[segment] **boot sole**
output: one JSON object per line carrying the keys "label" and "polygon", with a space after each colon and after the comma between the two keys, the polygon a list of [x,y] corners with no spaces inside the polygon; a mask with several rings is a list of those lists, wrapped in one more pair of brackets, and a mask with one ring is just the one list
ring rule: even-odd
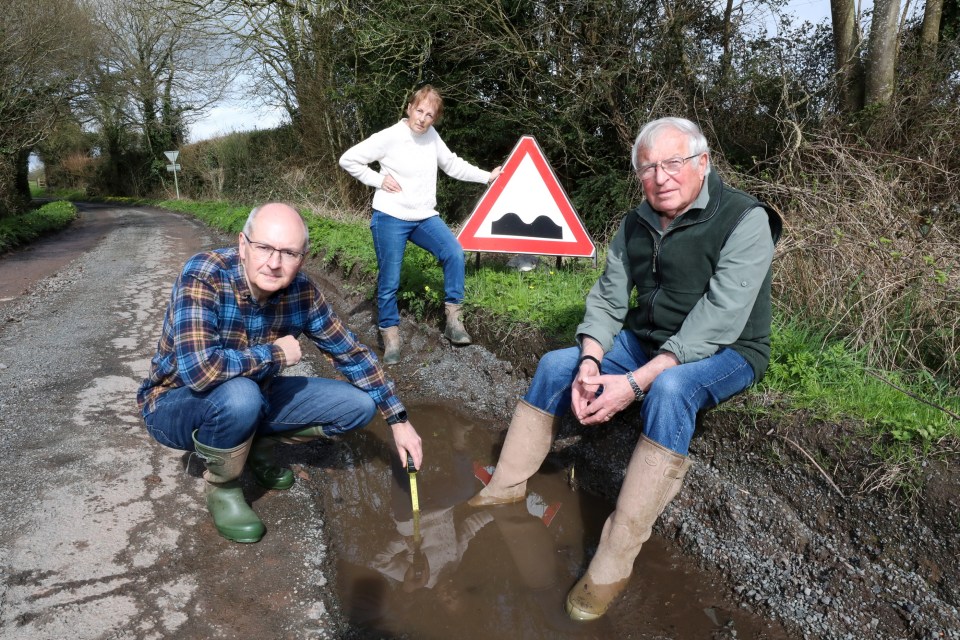
{"label": "boot sole", "polygon": [[472,507],[480,507],[495,506],[513,504],[524,501],[526,498],[526,494],[515,498],[504,498],[481,496],[477,495],[467,501],[467,504]]}
{"label": "boot sole", "polygon": [[257,543],[262,539],[263,535],[261,535],[258,537],[244,537],[232,536],[219,532],[220,536],[224,538],[233,542],[240,543]]}
{"label": "boot sole", "polygon": [[574,606],[567,600],[565,608],[568,615],[572,620],[580,622],[590,622],[602,617],[603,614],[596,614],[584,611]]}

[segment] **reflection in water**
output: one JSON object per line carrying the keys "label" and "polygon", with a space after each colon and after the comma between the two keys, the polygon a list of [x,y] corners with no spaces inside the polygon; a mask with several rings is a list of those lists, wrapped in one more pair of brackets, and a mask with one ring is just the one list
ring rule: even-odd
{"label": "reflection in water", "polygon": [[587,495],[571,492],[559,475],[542,472],[531,480],[528,502],[480,509],[464,504],[482,485],[475,475],[475,464],[488,465],[495,459],[490,432],[445,407],[422,406],[408,409],[424,441],[425,463],[418,474],[420,509],[419,536],[415,535],[407,472],[372,428],[346,442],[344,468],[330,471],[326,512],[338,558],[339,598],[352,626],[365,637],[452,638],[491,640],[557,638],[761,638],[786,637],[755,632],[763,623],[736,615],[736,626],[727,611],[732,606],[710,591],[708,581],[676,566],[680,561],[653,538],[641,553],[636,574],[625,594],[606,617],[588,624],[571,622],[562,608],[567,592],[585,568],[598,539],[601,526],[612,507]]}

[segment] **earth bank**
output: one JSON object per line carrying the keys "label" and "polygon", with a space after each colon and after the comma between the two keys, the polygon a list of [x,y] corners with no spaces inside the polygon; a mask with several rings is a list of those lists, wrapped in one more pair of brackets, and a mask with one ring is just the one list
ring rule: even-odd
{"label": "earth bank", "polygon": [[[737,399],[703,416],[690,450],[694,463],[681,493],[659,520],[656,531],[725,583],[742,608],[776,620],[799,638],[960,638],[960,560],[955,550],[960,546],[960,480],[956,453],[942,442],[939,454],[922,463],[922,491],[908,499],[897,491],[893,476],[902,469],[888,466],[871,452],[871,439],[859,433],[856,424],[823,422],[803,412],[768,411],[763,399]],[[405,345],[403,362],[392,370],[406,400],[439,398],[456,399],[466,411],[495,416],[501,430],[505,429],[517,398],[523,394],[542,351],[560,345],[557,340],[522,327],[505,328],[477,313],[466,319],[478,345],[452,350],[439,348],[439,316],[419,323],[405,315],[401,327]],[[566,418],[552,452],[554,461],[567,467],[577,488],[614,501],[636,438],[638,414],[630,410],[603,429],[588,430]],[[350,323],[372,345],[376,341],[371,304],[359,298],[353,301]],[[365,283],[354,281],[346,288],[333,268],[323,275],[330,291],[358,290]]]}

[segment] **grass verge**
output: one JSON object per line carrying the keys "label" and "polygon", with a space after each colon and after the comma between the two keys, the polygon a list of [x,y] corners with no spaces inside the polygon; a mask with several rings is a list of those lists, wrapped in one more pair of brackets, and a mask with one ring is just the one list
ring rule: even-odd
{"label": "grass verge", "polygon": [[57,201],[46,204],[37,209],[14,215],[0,218],[0,254],[31,242],[46,234],[61,230],[70,224],[77,216],[77,209],[72,203],[65,201]]}

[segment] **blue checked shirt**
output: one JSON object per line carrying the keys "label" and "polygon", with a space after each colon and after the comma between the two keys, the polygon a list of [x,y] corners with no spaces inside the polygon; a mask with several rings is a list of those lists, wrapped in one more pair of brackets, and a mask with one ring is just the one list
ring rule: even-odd
{"label": "blue checked shirt", "polygon": [[156,354],[152,358],[149,376],[142,382],[137,395],[138,407],[144,415],[152,411],[157,398],[169,389],[186,386],[200,393],[235,377],[244,376],[262,383],[279,374],[286,364],[283,351],[272,342],[283,336],[305,334],[350,382],[370,395],[385,418],[389,419],[404,410],[393,382],[387,378],[376,357],[339,319],[317,286],[301,271],[290,285],[260,305],[254,300],[246,281],[237,248],[229,248],[197,254],[187,262],[172,289]]}

